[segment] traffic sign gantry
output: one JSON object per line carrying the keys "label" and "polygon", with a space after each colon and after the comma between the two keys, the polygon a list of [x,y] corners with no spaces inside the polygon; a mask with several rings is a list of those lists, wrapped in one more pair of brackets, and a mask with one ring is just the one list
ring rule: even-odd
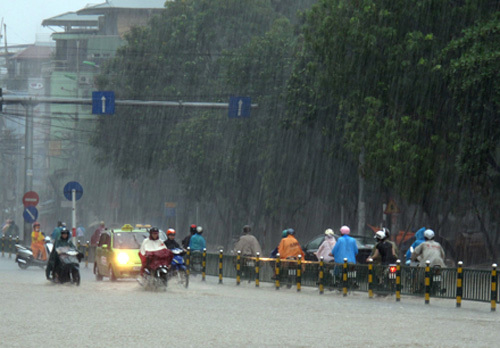
{"label": "traffic sign gantry", "polygon": [[71,201],[72,199],[72,190],[75,189],[75,199],[78,200],[82,197],[83,193],[83,188],[78,182],[72,181],[66,184],[64,188],[64,194],[65,198]]}
{"label": "traffic sign gantry", "polygon": [[36,221],[38,217],[38,210],[33,206],[28,206],[24,209],[23,214],[24,220],[28,223],[32,223]]}
{"label": "traffic sign gantry", "polygon": [[30,192],[25,193],[22,200],[24,207],[33,206],[37,206],[37,205],[39,202],[39,198],[38,194],[34,191],[28,191]]}

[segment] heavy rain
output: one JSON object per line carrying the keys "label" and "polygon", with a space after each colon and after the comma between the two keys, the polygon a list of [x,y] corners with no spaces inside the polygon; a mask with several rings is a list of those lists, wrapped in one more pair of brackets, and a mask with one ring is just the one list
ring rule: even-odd
{"label": "heavy rain", "polygon": [[[282,229],[293,228],[297,239],[304,245],[331,227],[338,235],[341,226],[349,225],[351,234],[371,238],[384,226],[389,229],[402,257],[415,238],[415,232],[423,227],[433,230],[446,254],[446,265],[454,268],[459,260],[467,267],[489,268],[500,260],[500,117],[500,3],[496,1],[392,0],[109,0],[64,12],[54,12],[39,24],[53,31],[48,42],[9,46],[9,18],[2,18],[0,63],[0,216],[3,234],[29,244],[33,221],[40,221],[42,231],[50,235],[59,220],[71,227],[83,227],[79,240],[85,244],[102,221],[108,229],[140,224],[176,229],[179,240],[188,235],[190,225],[203,226],[208,252],[230,251],[245,225],[250,225],[266,258],[280,241]],[[81,188],[73,210],[72,195],[64,188],[75,181]]]}

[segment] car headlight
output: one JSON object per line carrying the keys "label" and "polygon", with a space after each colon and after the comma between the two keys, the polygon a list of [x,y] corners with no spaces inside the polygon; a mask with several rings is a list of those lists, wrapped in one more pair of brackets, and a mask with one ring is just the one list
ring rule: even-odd
{"label": "car headlight", "polygon": [[120,253],[117,255],[117,259],[118,263],[124,265],[128,263],[129,259],[129,258],[128,254],[124,253]]}

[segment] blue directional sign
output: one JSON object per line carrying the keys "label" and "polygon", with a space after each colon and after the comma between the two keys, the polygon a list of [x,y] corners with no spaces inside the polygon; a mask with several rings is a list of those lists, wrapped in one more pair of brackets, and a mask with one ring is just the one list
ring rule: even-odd
{"label": "blue directional sign", "polygon": [[92,94],[92,114],[114,114],[115,110],[115,96],[113,91],[93,91]]}
{"label": "blue directional sign", "polygon": [[228,115],[229,118],[237,118],[250,117],[251,102],[251,98],[249,97],[230,97]]}
{"label": "blue directional sign", "polygon": [[24,209],[23,214],[24,220],[28,223],[32,223],[36,221],[38,217],[38,211],[36,207],[32,206],[28,206]]}
{"label": "blue directional sign", "polygon": [[78,182],[72,181],[66,184],[64,188],[64,194],[65,198],[71,201],[72,199],[72,190],[75,189],[75,199],[78,200],[82,197],[83,193],[83,188]]}

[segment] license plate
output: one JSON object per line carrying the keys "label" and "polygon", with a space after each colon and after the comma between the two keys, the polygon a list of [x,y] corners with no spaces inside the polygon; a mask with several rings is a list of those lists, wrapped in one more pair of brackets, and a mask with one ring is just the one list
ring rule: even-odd
{"label": "license plate", "polygon": [[396,273],[389,273],[389,279],[396,279]]}
{"label": "license plate", "polygon": [[253,261],[248,261],[247,264],[247,266],[252,267],[256,266],[255,265],[255,262]]}
{"label": "license plate", "polygon": [[295,275],[296,274],[296,270],[294,269],[290,269],[288,272],[289,275]]}
{"label": "license plate", "polygon": [[433,281],[441,281],[442,279],[441,275],[434,275],[433,277]]}
{"label": "license plate", "polygon": [[350,271],[352,272],[348,272],[348,278],[356,278],[357,276],[357,275],[356,271]]}

